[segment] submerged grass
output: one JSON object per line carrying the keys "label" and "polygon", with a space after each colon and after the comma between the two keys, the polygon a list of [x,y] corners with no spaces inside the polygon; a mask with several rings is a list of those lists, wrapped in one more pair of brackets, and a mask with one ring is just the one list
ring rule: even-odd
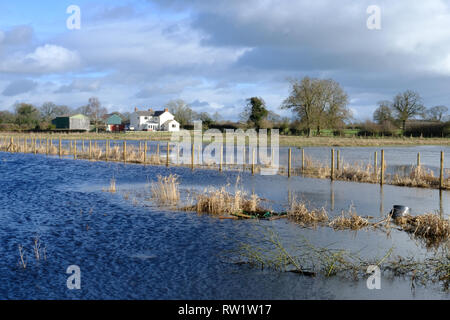
{"label": "submerged grass", "polygon": [[264,269],[269,269],[281,272],[292,272],[307,276],[319,276],[328,277],[337,276],[356,280],[366,278],[370,266],[377,266],[384,272],[389,272],[395,276],[409,277],[411,282],[411,288],[414,288],[417,283],[425,285],[430,282],[441,284],[444,290],[448,290],[450,282],[450,255],[447,249],[437,251],[433,256],[419,260],[413,257],[407,257],[393,256],[393,248],[389,249],[382,258],[362,258],[358,253],[354,253],[341,249],[315,246],[305,239],[301,239],[293,248],[287,248],[278,234],[271,228],[260,227],[248,240],[240,242],[237,251],[231,251],[231,262],[238,264],[243,264]]}

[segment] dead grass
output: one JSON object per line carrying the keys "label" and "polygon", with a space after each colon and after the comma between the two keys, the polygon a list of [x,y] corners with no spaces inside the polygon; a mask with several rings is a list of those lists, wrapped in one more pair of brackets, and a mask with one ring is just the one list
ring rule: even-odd
{"label": "dead grass", "polygon": [[304,202],[300,202],[295,199],[293,199],[290,204],[290,206],[287,212],[287,217],[293,221],[303,226],[317,226],[318,224],[322,224],[328,222],[329,218],[327,213],[324,208],[318,209],[309,210]]}
{"label": "dead grass", "polygon": [[229,214],[231,215],[238,214],[253,213],[265,210],[260,208],[261,199],[256,194],[252,194],[250,197],[242,190],[236,190],[233,194],[228,192],[225,187],[218,189],[212,188],[203,190],[204,192],[196,196],[196,203],[191,207],[198,213],[203,213],[215,215]]}
{"label": "dead grass", "polygon": [[412,234],[414,237],[419,238],[425,240],[427,247],[435,247],[448,240],[450,236],[450,223],[448,219],[445,219],[436,214],[431,213],[427,213],[422,215],[414,216],[409,215],[395,219],[394,222],[399,226],[405,231]]}
{"label": "dead grass", "polygon": [[329,224],[329,226],[336,230],[359,230],[368,227],[370,224],[369,220],[360,216],[359,217],[352,206],[347,213],[343,211],[341,215],[333,219]]}
{"label": "dead grass", "polygon": [[[435,177],[433,171],[425,168],[422,166],[415,166],[414,168],[408,176],[401,176],[397,174],[393,176],[389,183],[394,185],[401,186],[413,187],[428,188],[440,188],[440,181],[439,177]],[[444,180],[444,189],[450,189],[450,176]]]}
{"label": "dead grass", "polygon": [[108,191],[112,193],[115,193],[116,191],[116,181],[114,177],[113,177],[110,182],[110,187]]}
{"label": "dead grass", "polygon": [[159,175],[157,183],[152,183],[151,188],[152,197],[158,204],[167,205],[174,206],[172,205],[177,205],[180,199],[180,194],[178,188],[179,185],[178,176],[172,174],[165,177]]}

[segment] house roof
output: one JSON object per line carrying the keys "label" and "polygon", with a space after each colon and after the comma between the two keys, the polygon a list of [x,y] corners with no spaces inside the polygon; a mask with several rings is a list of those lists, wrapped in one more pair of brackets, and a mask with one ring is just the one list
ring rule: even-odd
{"label": "house roof", "polygon": [[168,111],[163,110],[165,111],[137,111],[138,116],[153,116],[158,117]]}
{"label": "house roof", "polygon": [[140,116],[154,116],[155,114],[155,112],[151,111],[137,111],[136,113]]}
{"label": "house roof", "polygon": [[154,114],[154,116],[158,116],[158,117],[165,113],[167,111],[156,111]]}
{"label": "house roof", "polygon": [[55,117],[55,119],[58,118],[88,118],[88,117],[82,114],[75,114],[71,115],[63,115]]}
{"label": "house roof", "polygon": [[117,124],[121,124],[125,121],[124,118],[124,117],[117,113],[111,113],[113,114],[109,114],[104,117],[106,124],[111,124],[115,125]]}

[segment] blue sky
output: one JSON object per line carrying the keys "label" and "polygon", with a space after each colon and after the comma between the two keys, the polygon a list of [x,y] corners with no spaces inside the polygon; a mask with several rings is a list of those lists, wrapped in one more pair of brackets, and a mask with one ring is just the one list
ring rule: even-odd
{"label": "blue sky", "polygon": [[[198,111],[219,112],[224,118],[236,120],[244,107],[246,97],[262,96],[271,110],[285,116],[291,116],[290,112],[278,109],[289,91],[288,78],[307,76],[336,79],[349,94],[351,108],[356,119],[370,119],[378,101],[392,98],[396,93],[408,89],[418,90],[428,107],[441,104],[450,104],[450,10],[445,0],[413,1],[290,0],[207,0],[49,1],[31,1],[15,0],[0,3],[0,109],[12,109],[16,102],[30,102],[39,105],[47,101],[77,107],[85,104],[90,96],[97,96],[110,111],[132,111],[134,107],[159,109],[172,99],[184,99]],[[78,5],[81,9],[81,30],[68,30],[66,26],[68,5]],[[381,30],[367,30],[367,7],[374,4],[381,7]]]}

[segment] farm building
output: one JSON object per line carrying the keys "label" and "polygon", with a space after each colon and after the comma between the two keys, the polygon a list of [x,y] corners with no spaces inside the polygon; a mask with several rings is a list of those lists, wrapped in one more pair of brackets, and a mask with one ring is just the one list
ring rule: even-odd
{"label": "farm building", "polygon": [[114,114],[110,114],[106,115],[104,119],[105,119],[106,131],[111,132],[118,132],[123,131],[125,130],[125,126],[123,117],[120,114],[116,113],[112,113]]}
{"label": "farm building", "polygon": [[174,115],[170,113],[168,109],[161,111],[156,111],[156,112],[151,109],[147,111],[140,111],[136,108],[134,113],[130,114],[130,127],[134,129],[131,130],[140,131],[180,131],[180,124],[174,119]]}
{"label": "farm building", "polygon": [[85,131],[89,131],[90,129],[90,120],[87,116],[80,114],[75,114],[77,115],[67,116],[60,116],[51,121],[54,126],[55,124],[56,130],[62,130]]}

